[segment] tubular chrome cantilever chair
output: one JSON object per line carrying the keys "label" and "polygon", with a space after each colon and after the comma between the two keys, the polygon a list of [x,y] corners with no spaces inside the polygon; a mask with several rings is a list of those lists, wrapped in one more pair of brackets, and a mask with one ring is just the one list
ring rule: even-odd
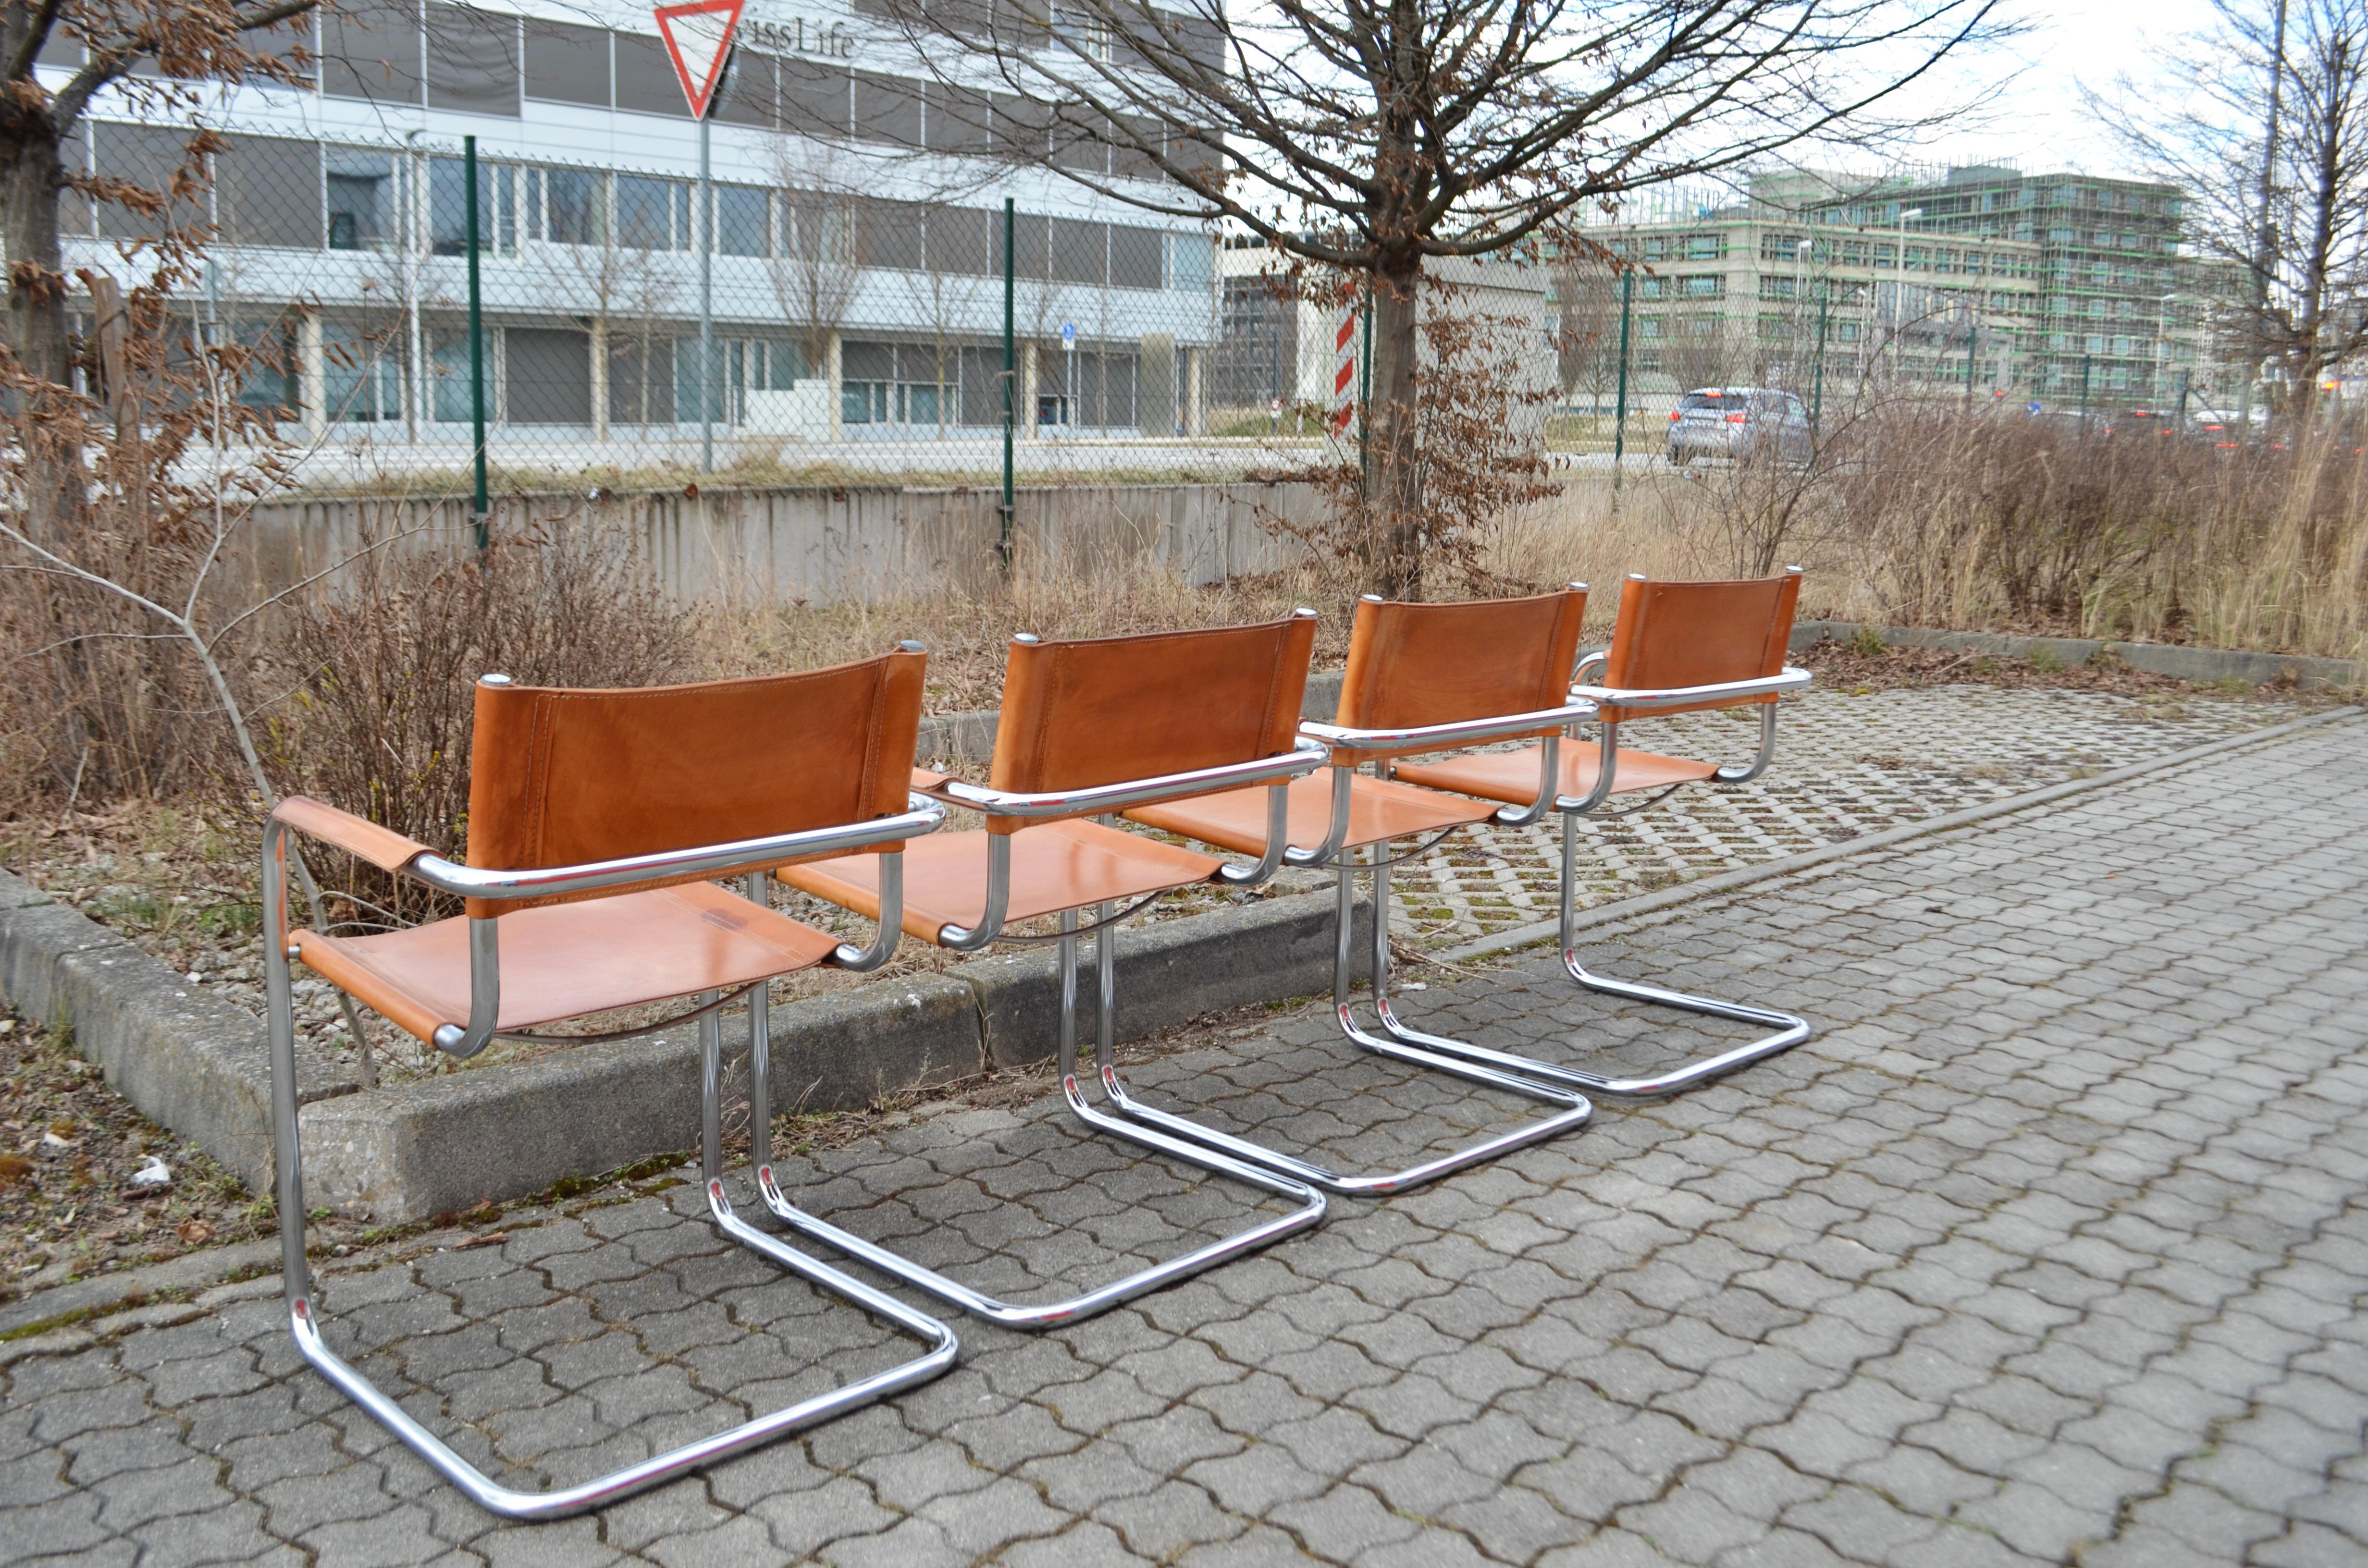
{"label": "tubular chrome cantilever chair", "polygon": [[[1593,973],[1578,962],[1575,933],[1576,823],[1616,795],[1654,790],[1660,793],[1629,811],[1646,809],[1686,783],[1741,783],[1758,778],[1773,760],[1780,697],[1810,685],[1811,673],[1784,665],[1801,579],[1800,567],[1772,578],[1715,582],[1654,582],[1634,574],[1625,582],[1611,646],[1580,660],[1577,674],[1598,669],[1601,685],[1575,685],[1571,696],[1599,704],[1600,731],[1596,747],[1573,747],[1560,759],[1554,807],[1563,813],[1558,920],[1564,962],[1575,981],[1598,993],[1760,1026],[1770,1034],[1650,1076],[1618,1078],[1496,1052],[1478,1053],[1475,1059],[1606,1096],[1642,1097],[1673,1093],[1798,1044],[1813,1032],[1806,1019],[1782,1011],[1683,993]],[[1618,745],[1618,728],[1628,720],[1759,704],[1759,749],[1749,765],[1725,766],[1627,749]],[[1409,783],[1504,801],[1527,801],[1542,760],[1535,749],[1399,766],[1395,777]],[[1449,1051],[1454,1043],[1395,1028],[1396,1035]],[[1554,768],[1550,742],[1543,766]]]}
{"label": "tubular chrome cantilever chair", "polygon": [[[1113,930],[1125,915],[1166,892],[1201,882],[1248,884],[1270,878],[1280,858],[1285,783],[1322,765],[1321,748],[1293,738],[1313,640],[1312,610],[1277,622],[1178,633],[1047,642],[1024,632],[1013,639],[988,789],[916,770],[915,780],[948,802],[987,813],[985,830],[941,835],[913,846],[903,918],[909,934],[958,952],[984,949],[1015,922],[1057,915],[1062,999],[1057,1065],[1070,1110],[1091,1127],[1297,1202],[1295,1210],[1066,1301],[1031,1306],[1005,1302],[794,1207],[768,1185],[767,1201],[788,1225],[973,1313],[1016,1329],[1043,1329],[1076,1321],[1317,1223],[1326,1210],[1323,1195],[1270,1169],[1101,1111],[1085,1098],[1076,1064],[1077,937],[1094,934],[1099,971],[1097,1065],[1106,1091],[1115,1096]],[[1258,865],[1245,869],[1083,818],[1152,801],[1245,785],[1266,787],[1274,835]],[[783,881],[870,915],[883,895],[867,859],[832,859],[784,870]],[[1080,928],[1077,913],[1094,908],[1095,924]]]}
{"label": "tubular chrome cantilever chair", "polygon": [[[533,689],[488,675],[476,687],[468,865],[456,864],[393,831],[301,796],[282,801],[264,828],[262,858],[277,1184],[287,1305],[300,1351],[324,1376],[480,1506],[510,1518],[546,1519],[591,1509],[938,1376],[952,1364],[958,1342],[946,1325],[800,1252],[735,1216],[721,1180],[721,1006],[745,994],[751,1007],[751,1127],[757,1167],[770,1186],[767,981],[824,962],[860,970],[885,962],[896,945],[900,851],[943,821],[944,806],[907,792],[926,658],[916,643],[882,657],[792,676],[628,690]],[[694,1010],[620,1035],[648,1032],[696,1016],[700,1025],[703,1170],[711,1215],[721,1231],[772,1261],[928,1342],[927,1352],[903,1364],[581,1484],[542,1493],[511,1491],[485,1476],[324,1345],[307,1272],[290,968],[296,958],[400,1027],[459,1058],[543,1022],[695,995]],[[466,900],[466,916],[361,937],[287,929],[285,851],[290,830],[330,842],[374,864]],[[877,850],[884,917],[872,948],[858,951],[767,906],[763,879],[784,861]],[[707,879],[745,876],[747,900]]]}
{"label": "tubular chrome cantilever chair", "polygon": [[[1587,597],[1583,585],[1565,592],[1520,600],[1440,606],[1387,605],[1370,596],[1359,605],[1336,724],[1302,723],[1301,734],[1329,751],[1330,780],[1311,777],[1290,787],[1287,835],[1261,829],[1254,793],[1241,790],[1129,809],[1129,818],[1224,848],[1250,853],[1286,836],[1288,864],[1338,869],[1334,995],[1337,1023],[1350,1041],[1375,1052],[1549,1103],[1554,1113],[1457,1152],[1395,1172],[1349,1176],[1133,1100],[1111,1080],[1111,1097],[1130,1116],[1276,1167],[1325,1190],[1377,1195],[1398,1191],[1580,1125],[1593,1113],[1588,1099],[1526,1072],[1520,1060],[1402,1028],[1387,996],[1389,869],[1431,846],[1392,858],[1390,841],[1435,831],[1440,840],[1458,828],[1488,820],[1517,825],[1535,821],[1549,806],[1563,729],[1592,714],[1595,705],[1566,691]],[[1499,809],[1358,772],[1363,763],[1519,736],[1543,736],[1543,761],[1532,759],[1526,808]],[[1365,847],[1372,875],[1372,990],[1383,1033],[1363,1029],[1353,1010],[1351,976],[1354,850]]]}

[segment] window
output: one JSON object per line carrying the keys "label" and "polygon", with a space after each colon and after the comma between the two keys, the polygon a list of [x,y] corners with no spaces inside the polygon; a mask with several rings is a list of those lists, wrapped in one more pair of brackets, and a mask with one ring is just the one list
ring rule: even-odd
{"label": "window", "polygon": [[1724,292],[1724,278],[1718,275],[1687,277],[1679,279],[1680,292],[1686,298],[1719,298]]}
{"label": "window", "polygon": [[2132,339],[2124,335],[2112,337],[2112,347],[2111,351],[2117,356],[2125,356],[2131,353]]}
{"label": "window", "polygon": [[715,249],[722,255],[761,257],[770,255],[770,207],[768,191],[758,188],[727,185],[715,187]]}
{"label": "window", "polygon": [[2084,338],[2084,351],[2092,355],[2102,354],[2105,350],[2106,337],[2093,335]]}
{"label": "window", "polygon": [[608,417],[612,424],[644,425],[671,424],[676,416],[674,340],[643,330],[612,325],[608,335]]}
{"label": "window", "polygon": [[1635,290],[1637,297],[1653,300],[1667,298],[1674,292],[1673,280],[1655,276],[1640,276],[1637,280]]}
{"label": "window", "polygon": [[242,323],[233,332],[233,341],[249,354],[241,369],[236,401],[243,405],[266,412],[278,419],[292,419],[301,405],[302,373],[294,322],[285,321]]}
{"label": "window", "polygon": [[535,226],[534,236],[554,244],[600,245],[606,243],[605,176],[594,171],[552,168],[533,170],[529,184],[529,223]]}
{"label": "window", "polygon": [[671,61],[661,40],[654,36],[618,32],[612,37],[615,108],[622,110],[688,120],[689,109]]}
{"label": "window", "polygon": [[578,330],[510,328],[503,330],[504,388],[506,394],[505,423],[515,425],[588,425],[591,421],[589,335]]}
{"label": "window", "polygon": [[1840,342],[1856,342],[1861,335],[1861,324],[1855,321],[1843,321],[1834,324],[1834,335]]}
{"label": "window", "polygon": [[323,245],[322,217],[317,196],[322,167],[319,143],[311,141],[243,136],[226,139],[229,146],[215,157],[214,215],[219,237],[232,245],[315,250]]}
{"label": "window", "polygon": [[932,207],[926,215],[925,258],[928,271],[943,275],[1000,277],[1002,248],[1000,216],[985,210]]}
{"label": "window", "polygon": [[1649,262],[1667,259],[1670,253],[1670,243],[1666,237],[1655,235],[1644,238],[1644,259]]}
{"label": "window", "polygon": [[1930,266],[1930,252],[1924,246],[1910,246],[1906,249],[1904,266],[1908,269],[1924,270]]}
{"label": "window", "polygon": [[1891,267],[1896,264],[1896,253],[1894,245],[1886,243],[1878,243],[1873,248],[1873,260],[1872,265],[1877,267]]}
{"label": "window", "polygon": [[[465,161],[459,158],[435,157],[429,165],[429,220],[431,248],[436,255],[461,255],[466,253],[468,196]],[[517,244],[514,168],[480,160],[477,168],[478,233],[480,252],[514,252]]]}
{"label": "window", "polygon": [[1770,233],[1762,236],[1760,245],[1761,259],[1789,262],[1797,259],[1803,244],[1802,236],[1791,233]]}
{"label": "window", "polygon": [[519,22],[517,17],[431,0],[426,6],[426,78],[427,105],[431,108],[517,118],[520,115]]}
{"label": "window", "polygon": [[325,148],[327,244],[333,250],[375,249],[392,241],[395,210],[396,165],[389,153],[336,147]]}
{"label": "window", "polygon": [[1159,231],[1124,225],[1110,226],[1110,283],[1116,287],[1157,290],[1162,285],[1162,247],[1164,237]]}
{"label": "window", "polygon": [[1714,260],[1724,256],[1724,236],[1717,233],[1690,235],[1686,237],[1684,256],[1687,260]]}
{"label": "window", "polygon": [[[464,329],[442,329],[436,333],[430,353],[432,386],[431,407],[434,420],[446,423],[469,423],[472,417],[472,360],[469,336]],[[484,346],[486,412],[489,422],[495,415],[494,353],[498,334],[489,333]]]}
{"label": "window", "polygon": [[1183,233],[1169,238],[1169,287],[1176,291],[1205,293],[1211,285],[1212,252],[1211,241],[1207,236]]}
{"label": "window", "polygon": [[1764,276],[1759,278],[1759,292],[1762,299],[1791,299],[1796,296],[1798,280],[1791,277]]}
{"label": "window", "polygon": [[322,326],[323,385],[326,418],[337,422],[370,423],[398,420],[403,418],[401,358],[398,335],[391,329],[366,333],[347,324],[325,322]]}
{"label": "window", "polygon": [[1053,281],[1099,285],[1107,281],[1107,230],[1104,224],[1063,219],[1052,220],[1052,274]]}
{"label": "window", "polygon": [[528,98],[609,108],[611,105],[610,36],[607,29],[531,18],[525,23],[524,92]]}
{"label": "window", "polygon": [[1639,317],[1636,323],[1639,337],[1647,340],[1660,340],[1664,335],[1664,318],[1657,315]]}
{"label": "window", "polygon": [[686,250],[689,248],[689,184],[630,175],[618,175],[616,180],[617,244],[623,247],[651,250]]}

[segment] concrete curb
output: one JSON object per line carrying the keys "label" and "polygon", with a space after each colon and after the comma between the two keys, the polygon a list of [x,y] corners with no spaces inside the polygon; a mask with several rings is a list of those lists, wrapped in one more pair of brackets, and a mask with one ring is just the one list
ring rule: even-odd
{"label": "concrete curb", "polygon": [[[1906,824],[1856,838],[1682,883],[1675,887],[1578,912],[1574,924],[1578,932],[1619,924],[1687,903],[1872,850],[2031,809],[2224,753],[2285,736],[2305,728],[2362,715],[2362,708],[2345,707],[2211,743],[1941,816]],[[1558,922],[1546,920],[1500,932],[1436,955],[1449,964],[1493,956],[1557,938]]]}
{"label": "concrete curb", "polygon": [[[390,1222],[409,1222],[486,1199],[506,1200],[696,1143],[698,1067],[696,1028],[689,1026],[642,1039],[573,1048],[540,1059],[370,1091],[316,1064],[302,1069],[302,1153],[312,1201]],[[0,999],[59,1029],[142,1112],[197,1144],[261,1192],[271,1172],[268,1061],[260,1020],[239,1006],[190,986],[157,959],[0,870]],[[940,974],[909,976],[772,1009],[777,1109],[843,1110],[1053,1054],[1058,1005],[1056,954],[1040,949],[974,960]],[[1117,1037],[1129,1040],[1213,1009],[1312,994],[1330,982],[1332,893],[1271,895],[1235,908],[1120,931]],[[735,1069],[746,1055],[745,1016],[725,1019],[726,1059]],[[1360,903],[1358,954],[1371,909]]]}
{"label": "concrete curb", "polygon": [[1887,645],[1928,648],[2028,660],[2040,656],[2068,668],[2082,666],[2102,654],[2142,672],[2198,683],[2233,679],[2255,686],[2288,681],[2298,687],[2351,691],[2368,680],[2359,661],[2163,644],[1944,631],[1906,627],[1868,627],[1847,621],[1797,622],[1792,634],[1791,648],[1799,653],[1823,641],[1848,642],[1870,629]]}

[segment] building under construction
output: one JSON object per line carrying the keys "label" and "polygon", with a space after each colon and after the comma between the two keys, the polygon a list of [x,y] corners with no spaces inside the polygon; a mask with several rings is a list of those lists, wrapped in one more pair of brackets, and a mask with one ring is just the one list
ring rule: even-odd
{"label": "building under construction", "polygon": [[1565,385],[1578,401],[1605,401],[1622,309],[1627,316],[1632,393],[1648,406],[1687,386],[1745,381],[1783,386],[1816,402],[1865,391],[2102,408],[2213,397],[2218,390],[2200,351],[2197,268],[2179,256],[2181,195],[2174,186],[2069,175],[2029,176],[1999,164],[1862,178],[1804,171],[1757,176],[1744,197],[1669,190],[1643,199],[1591,234],[1616,256],[1641,265],[1621,305],[1621,284],[1565,268],[1557,289],[1572,348],[1565,353]]}

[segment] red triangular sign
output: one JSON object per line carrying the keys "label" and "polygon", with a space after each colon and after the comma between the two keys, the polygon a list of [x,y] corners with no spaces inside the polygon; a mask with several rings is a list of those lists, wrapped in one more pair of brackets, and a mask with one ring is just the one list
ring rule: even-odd
{"label": "red triangular sign", "polygon": [[656,6],[654,14],[694,119],[704,118],[723,67],[746,0],[692,0],[689,3]]}

